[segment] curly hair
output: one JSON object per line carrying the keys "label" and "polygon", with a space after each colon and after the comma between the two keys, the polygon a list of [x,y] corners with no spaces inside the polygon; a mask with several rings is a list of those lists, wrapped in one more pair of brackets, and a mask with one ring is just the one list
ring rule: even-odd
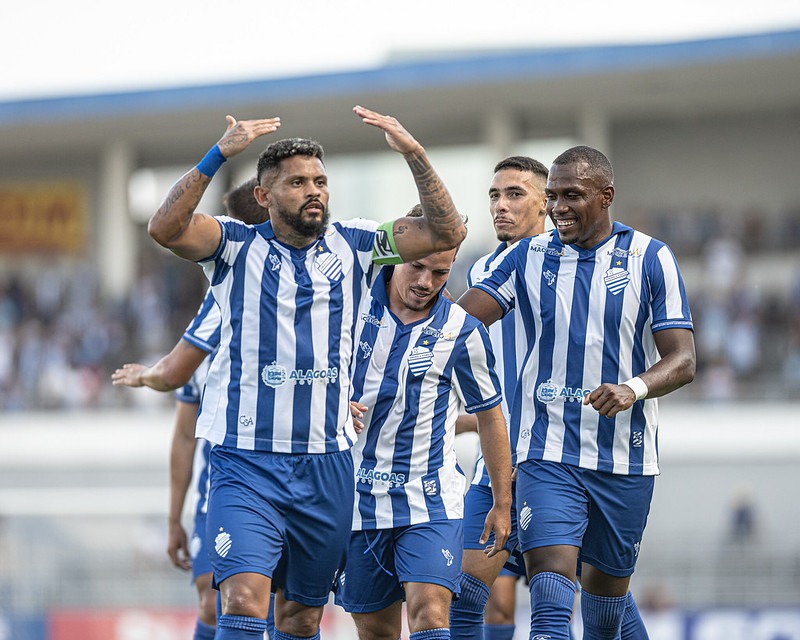
{"label": "curly hair", "polygon": [[260,155],[258,159],[256,179],[260,182],[264,173],[276,174],[281,162],[286,159],[299,155],[314,157],[323,162],[324,151],[320,143],[314,140],[302,138],[286,138],[271,143]]}

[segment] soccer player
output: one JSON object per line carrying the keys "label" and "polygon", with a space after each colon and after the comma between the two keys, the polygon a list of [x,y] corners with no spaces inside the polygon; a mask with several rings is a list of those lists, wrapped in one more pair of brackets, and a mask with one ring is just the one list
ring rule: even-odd
{"label": "soccer player", "polygon": [[[191,571],[198,598],[198,616],[193,640],[213,640],[216,629],[216,605],[217,593],[212,587],[212,572],[205,538],[210,442],[195,439],[196,418],[210,359],[219,344],[221,329],[220,311],[209,288],[197,313],[172,351],[150,367],[136,363],[125,364],[112,374],[112,384],[134,387],[146,386],[161,391],[177,390],[175,423],[170,453],[170,496],[168,516],[168,554],[174,566]],[[257,179],[253,178],[226,192],[222,200],[228,215],[249,224],[260,224],[268,219],[268,211],[255,201],[254,192]],[[190,486],[195,497],[193,531],[190,543],[182,524],[181,516]]]}
{"label": "soccer player", "polygon": [[384,270],[370,291],[357,325],[353,401],[368,410],[353,452],[356,482],[353,528],[345,571],[341,575],[335,600],[353,615],[360,640],[396,640],[400,636],[402,601],[406,599],[410,640],[449,638],[448,612],[461,570],[464,476],[457,464],[454,444],[456,419],[463,408],[475,416],[488,470],[494,481],[494,501],[479,534],[485,545],[491,533],[497,538],[497,552],[502,548],[510,528],[511,480],[510,448],[500,405],[501,395],[488,336],[483,325],[441,294],[457,250],[449,250]]}
{"label": "soccer player", "polygon": [[519,241],[494,263],[490,275],[463,294],[458,303],[489,326],[513,308],[528,340],[512,401],[511,428],[514,459],[517,465],[516,494],[519,543],[531,581],[531,637],[569,638],[569,622],[573,606],[578,553],[582,561],[581,607],[585,638],[617,638],[628,599],[628,587],[640,546],[658,468],[657,445],[657,399],[692,381],[695,369],[693,326],[683,283],[674,256],[665,244],[611,219],[610,208],[614,197],[613,170],[606,156],[592,147],[578,146],[559,154],[550,168],[546,189],[547,212],[555,226],[555,231]]}
{"label": "soccer player", "polygon": [[253,141],[280,128],[279,118],[239,121],[227,115],[227,130],[200,163],[175,184],[147,227],[152,238],[183,258],[202,264],[222,313],[222,341],[209,371],[196,434],[213,442],[208,517],[214,579],[222,594],[222,613],[217,622],[217,640],[260,638],[265,629],[271,589],[275,588],[276,639],[318,638],[321,615],[338,571],[342,568],[349,537],[355,488],[351,449],[356,437],[350,412],[350,369],[356,313],[378,270],[374,265],[414,260],[458,246],[467,231],[448,193],[419,143],[394,119],[356,105],[354,111],[364,123],[382,130],[390,147],[404,156],[416,183],[424,215],[420,218],[403,218],[381,225],[364,219],[329,224],[328,189],[321,145],[311,140],[295,138],[275,141],[259,156],[255,197],[270,213],[270,222],[252,227],[194,212],[201,196],[223,162],[248,148]]}
{"label": "soccer player", "polygon": [[[512,529],[506,546],[491,558],[486,555],[479,540],[486,514],[492,503],[491,483],[483,461],[483,456],[479,456],[470,488],[465,498],[463,575],[460,580],[461,596],[451,604],[450,616],[452,637],[479,640],[509,640],[513,637],[517,579],[525,573],[521,558],[509,560],[517,545],[516,512],[512,499]],[[467,277],[470,287],[488,275],[491,263],[506,249],[523,238],[544,232],[546,215],[545,189],[548,170],[541,162],[527,156],[510,156],[497,163],[489,189],[489,209],[499,244],[494,251],[482,257],[471,267]],[[502,408],[504,419],[508,421],[510,400],[516,384],[518,369],[518,354],[525,353],[526,337],[516,333],[515,313],[509,313],[488,329],[497,364],[496,369],[503,388]],[[474,430],[474,416],[464,415],[459,418],[459,431]]]}

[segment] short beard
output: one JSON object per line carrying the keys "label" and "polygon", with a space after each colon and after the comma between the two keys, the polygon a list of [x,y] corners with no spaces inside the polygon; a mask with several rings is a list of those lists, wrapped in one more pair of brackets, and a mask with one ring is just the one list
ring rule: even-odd
{"label": "short beard", "polygon": [[278,210],[275,212],[285,224],[301,237],[317,237],[323,234],[327,228],[330,220],[330,212],[328,208],[325,208],[323,218],[318,221],[305,221],[302,217],[302,210],[295,214],[288,213],[284,210]]}

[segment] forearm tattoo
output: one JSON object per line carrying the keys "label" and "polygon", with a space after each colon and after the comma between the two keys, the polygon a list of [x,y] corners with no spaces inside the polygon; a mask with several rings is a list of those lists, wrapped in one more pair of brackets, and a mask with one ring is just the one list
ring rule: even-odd
{"label": "forearm tattoo", "polygon": [[[438,175],[433,168],[424,152],[419,152],[406,159],[416,183],[420,197],[420,201],[426,214],[427,223],[435,230],[444,234],[450,234],[463,226],[463,221],[456,208],[448,191]],[[401,233],[399,228],[394,233]]]}

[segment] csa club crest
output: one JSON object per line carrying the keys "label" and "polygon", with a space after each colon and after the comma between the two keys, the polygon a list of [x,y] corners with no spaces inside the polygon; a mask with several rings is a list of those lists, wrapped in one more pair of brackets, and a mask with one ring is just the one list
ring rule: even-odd
{"label": "csa club crest", "polygon": [[617,295],[626,287],[630,280],[630,275],[628,271],[622,268],[615,267],[608,270],[604,275],[604,282],[609,292],[613,295]]}
{"label": "csa club crest", "polygon": [[431,350],[421,346],[418,346],[413,348],[409,355],[408,360],[410,371],[416,377],[423,375],[431,366],[433,359],[433,353]]}
{"label": "csa club crest", "polygon": [[315,257],[315,267],[332,282],[337,282],[342,278],[343,268],[342,261],[335,253],[320,251]]}

